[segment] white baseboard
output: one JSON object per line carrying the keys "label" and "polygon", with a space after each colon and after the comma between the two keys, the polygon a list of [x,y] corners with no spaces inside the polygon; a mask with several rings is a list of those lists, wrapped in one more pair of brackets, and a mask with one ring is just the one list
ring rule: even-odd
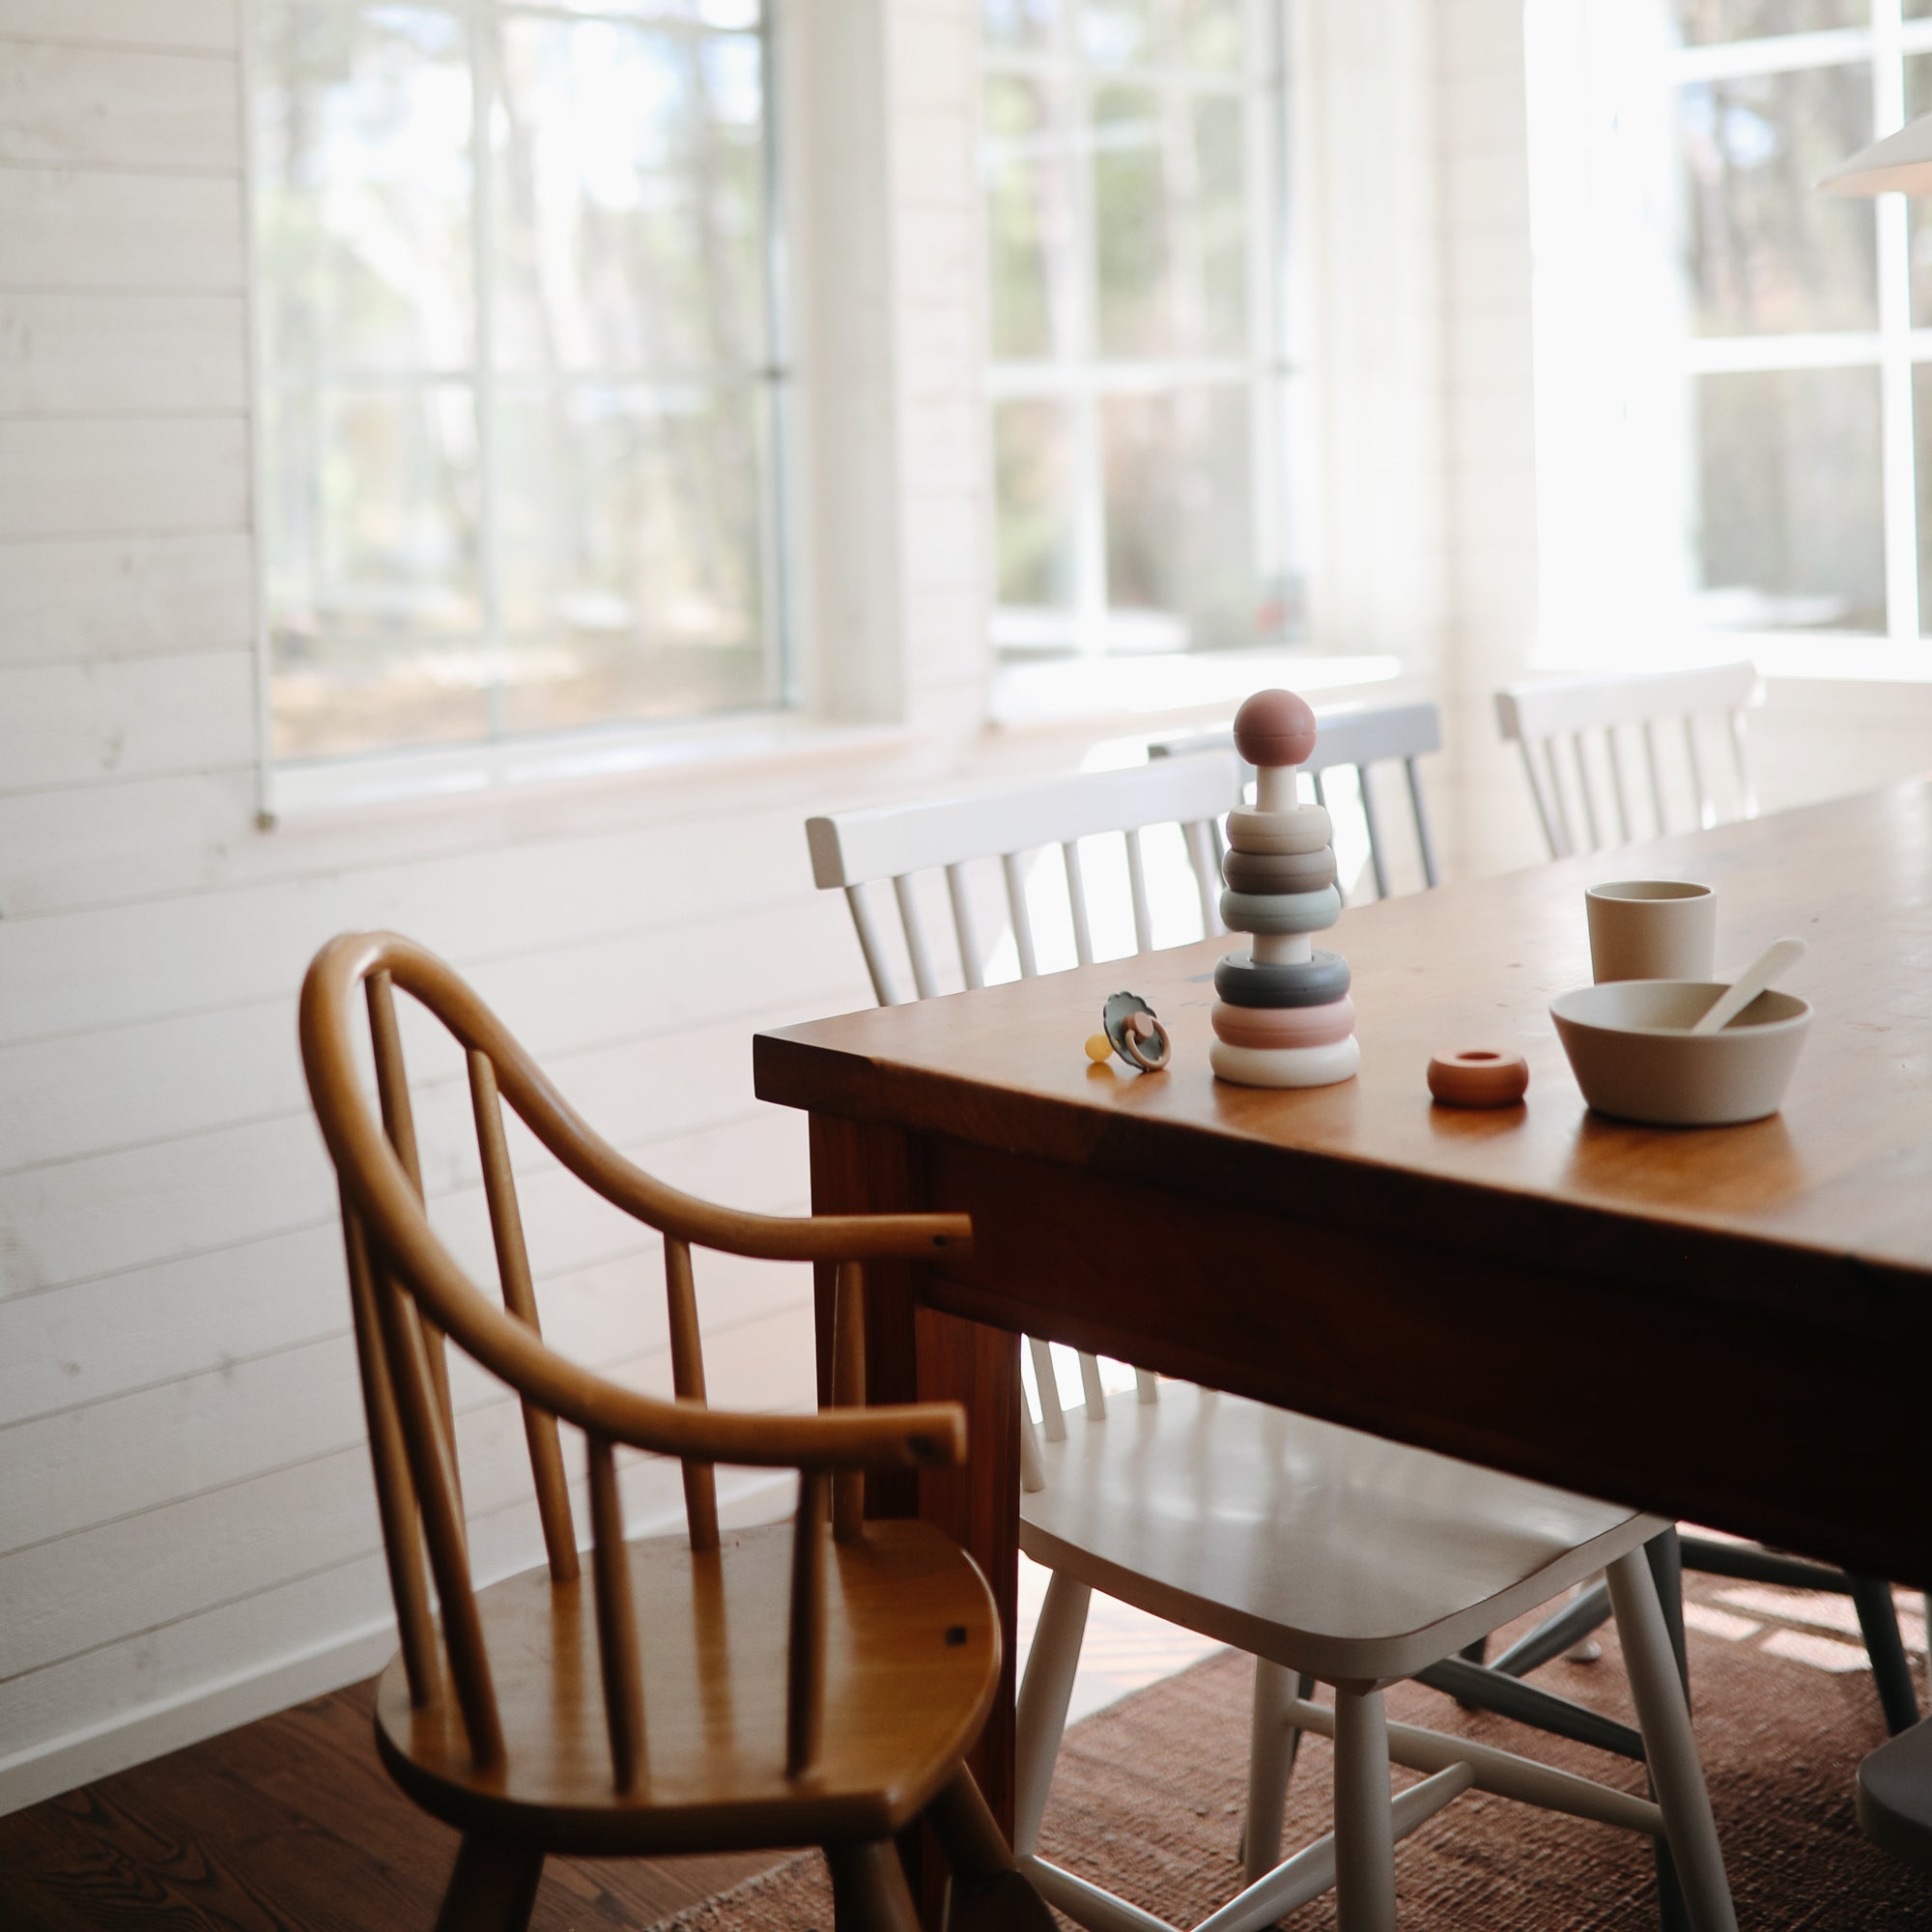
{"label": "white baseboard", "polygon": [[[138,1707],[126,1714],[0,1758],[0,1817],[371,1676],[387,1662],[397,1643],[394,1621],[386,1618],[355,1632]],[[734,1528],[773,1520],[789,1511],[795,1491],[790,1470],[756,1479],[720,1498],[720,1522]],[[636,1534],[663,1533],[682,1523],[681,1510],[661,1520],[632,1524]]]}

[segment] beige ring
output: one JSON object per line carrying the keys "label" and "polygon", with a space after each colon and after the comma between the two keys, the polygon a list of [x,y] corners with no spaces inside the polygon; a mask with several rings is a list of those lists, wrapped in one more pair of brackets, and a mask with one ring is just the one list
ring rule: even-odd
{"label": "beige ring", "polygon": [[1317,853],[1332,841],[1332,822],[1325,809],[1317,805],[1302,805],[1290,811],[1263,811],[1239,807],[1228,812],[1227,835],[1229,845],[1243,852],[1282,854]]}

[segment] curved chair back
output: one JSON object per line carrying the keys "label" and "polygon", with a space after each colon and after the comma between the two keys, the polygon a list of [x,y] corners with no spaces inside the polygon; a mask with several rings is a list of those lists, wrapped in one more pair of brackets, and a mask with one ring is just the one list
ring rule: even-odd
{"label": "curved chair back", "polygon": [[[1339,769],[1352,769],[1377,898],[1390,896],[1393,856],[1376,799],[1372,772],[1378,767],[1401,763],[1423,887],[1435,888],[1438,878],[1417,759],[1441,749],[1440,712],[1434,702],[1416,701],[1381,705],[1347,704],[1317,711],[1319,731],[1315,752],[1303,769],[1309,774],[1318,804],[1334,809],[1323,776]],[[1150,744],[1151,759],[1232,752],[1235,743],[1231,726]],[[1254,768],[1242,765],[1243,782],[1252,781]]]}
{"label": "curved chair back", "polygon": [[[1552,859],[1668,833],[1666,795],[1675,782],[1668,739],[1676,737],[1695,824],[1709,828],[1724,817],[1755,817],[1758,808],[1748,766],[1745,713],[1763,698],[1755,665],[1743,661],[1722,666],[1638,675],[1554,679],[1512,687],[1495,694],[1501,736],[1518,744],[1540,825]],[[1731,767],[1730,810],[1720,810],[1707,742],[1700,750],[1699,718],[1706,735],[1723,741],[1719,761]],[[1642,788],[1625,782],[1633,750],[1638,755]]]}
{"label": "curved chair back", "polygon": [[[864,1469],[956,1463],[964,1453],[964,1417],[955,1405],[865,1407],[863,1260],[920,1256],[970,1243],[970,1223],[960,1215],[781,1218],[724,1208],[670,1188],[634,1166],[585,1124],[469,987],[444,962],[404,937],[381,933],[343,934],[321,949],[303,980],[299,1014],[301,1053],[317,1117],[338,1173],[354,1320],[378,1499],[411,1701],[421,1709],[444,1694],[440,1648],[475,1764],[500,1765],[507,1749],[469,1567],[445,1348],[450,1340],[520,1396],[551,1577],[559,1584],[579,1577],[578,1542],[557,1425],[579,1429],[586,1441],[595,1616],[615,1789],[631,1790],[645,1751],[641,1672],[615,1464],[619,1445],[680,1459],[692,1548],[718,1548],[715,1463],[798,1467],[801,1477],[788,1617],[786,1773],[802,1778],[815,1762],[821,1726],[826,1519],[844,1540],[860,1534]],[[675,1401],[662,1401],[596,1376],[544,1344],[501,1111],[505,1101],[563,1167],[607,1201],[663,1233]],[[735,1413],[707,1406],[693,1270],[694,1246],[757,1258],[838,1263],[834,1408],[806,1417]],[[430,1226],[394,996],[399,987],[425,1007],[464,1047],[499,1279],[499,1304],[471,1281]],[[376,1094],[366,1092],[355,1050],[358,1007],[365,1009],[374,1051]],[[430,1579],[440,1615],[440,1646],[430,1605]]]}

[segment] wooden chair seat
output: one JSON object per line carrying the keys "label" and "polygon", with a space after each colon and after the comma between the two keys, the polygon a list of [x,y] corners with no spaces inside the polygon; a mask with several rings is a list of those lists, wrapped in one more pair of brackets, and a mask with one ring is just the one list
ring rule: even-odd
{"label": "wooden chair seat", "polygon": [[1229,1395],[1172,1381],[1153,1403],[1112,1402],[1103,1420],[1089,1423],[1081,1406],[1065,1410],[1065,1439],[1039,1444],[1044,1488],[1022,1495],[1020,1548],[1047,1567],[1247,1652],[1331,1680],[1385,1680],[1413,1674],[1601,1570],[1666,1526],[1650,1517]]}
{"label": "wooden chair seat", "polygon": [[628,1793],[612,1787],[590,1577],[557,1585],[543,1567],[478,1591],[477,1609],[492,1657],[508,1756],[494,1770],[478,1770],[452,1697],[412,1710],[401,1659],[393,1660],[378,1687],[378,1742],[391,1774],[421,1806],[451,1823],[584,1855],[652,1855],[890,1837],[926,1806],[980,1729],[997,1686],[1002,1652],[996,1609],[981,1574],[957,1547],[923,1522],[870,1522],[860,1540],[832,1546],[826,1570],[825,1721],[820,1756],[806,1793],[786,1774],[786,1608],[793,1543],[787,1523],[724,1534],[718,1550],[694,1553],[685,1538],[645,1538],[626,1545],[638,1624],[650,1637],[642,1648],[644,1744],[639,1777]]}

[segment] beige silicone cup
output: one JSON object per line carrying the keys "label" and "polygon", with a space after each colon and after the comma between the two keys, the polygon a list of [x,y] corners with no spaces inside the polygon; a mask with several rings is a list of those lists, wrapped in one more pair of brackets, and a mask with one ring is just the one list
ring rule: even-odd
{"label": "beige silicone cup", "polygon": [[1683,881],[1633,880],[1606,883],[1587,889],[1586,906],[1595,982],[1633,980],[1669,980],[1709,982],[1715,976],[1716,897],[1710,887]]}

